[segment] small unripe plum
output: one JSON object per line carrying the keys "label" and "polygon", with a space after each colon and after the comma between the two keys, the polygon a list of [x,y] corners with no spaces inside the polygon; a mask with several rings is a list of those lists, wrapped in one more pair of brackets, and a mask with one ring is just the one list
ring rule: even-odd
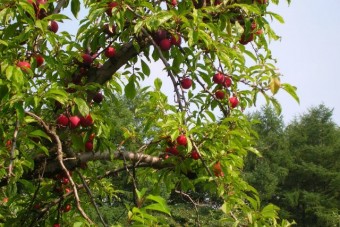
{"label": "small unripe plum", "polygon": [[12,140],[8,139],[10,140],[7,140],[5,145],[7,149],[7,150],[11,150],[12,146]]}
{"label": "small unripe plum", "polygon": [[38,8],[37,17],[37,18],[41,20],[48,16],[46,10],[44,8],[40,8],[39,10]]}
{"label": "small unripe plum", "polygon": [[217,161],[213,166],[213,171],[216,177],[223,177],[224,175],[224,174],[222,170],[220,161]]}
{"label": "small unripe plum", "polygon": [[179,152],[176,147],[177,146],[174,146],[166,148],[166,152],[169,153],[170,153],[176,156],[177,154],[178,156]]}
{"label": "small unripe plum", "polygon": [[70,128],[75,128],[79,126],[80,122],[80,118],[77,116],[70,116],[69,118],[70,124]]}
{"label": "small unripe plum", "polygon": [[91,141],[87,141],[85,144],[85,149],[88,151],[92,151],[93,149],[93,142]]}
{"label": "small unripe plum", "polygon": [[177,0],[171,0],[171,5],[175,7],[176,5],[177,7]]}
{"label": "small unripe plum", "polygon": [[64,213],[65,212],[69,212],[71,209],[71,205],[70,204],[66,204],[63,208]]}
{"label": "small unripe plum", "polygon": [[65,127],[68,125],[69,121],[68,117],[63,114],[61,114],[57,119],[57,124]]}
{"label": "small unripe plum", "polygon": [[107,58],[111,58],[114,57],[116,52],[114,47],[108,47],[105,51],[105,55]]}
{"label": "small unripe plum", "polygon": [[239,102],[238,98],[235,96],[231,97],[230,96],[229,100],[231,108],[234,108],[238,106]]}
{"label": "small unripe plum", "polygon": [[89,114],[85,117],[81,117],[80,119],[80,123],[82,127],[87,127],[92,125],[93,124],[93,120],[90,114]]}
{"label": "small unripe plum", "polygon": [[195,160],[198,160],[200,157],[199,153],[195,150],[194,149],[191,153],[191,157]]}
{"label": "small unripe plum", "polygon": [[213,76],[213,79],[214,83],[218,84],[222,84],[224,82],[225,78],[224,74],[223,74],[219,72],[217,73]]}
{"label": "small unripe plum", "polygon": [[224,91],[220,90],[217,90],[215,93],[216,98],[221,100],[225,98],[225,94]]}
{"label": "small unripe plum", "polygon": [[245,34],[243,33],[240,40],[239,41],[240,44],[245,45],[252,41],[253,41],[254,37],[253,33],[247,34]]}
{"label": "small unripe plum", "polygon": [[230,87],[232,85],[232,81],[230,77],[231,76],[227,76],[226,74],[223,85],[225,87]]}
{"label": "small unripe plum", "polygon": [[185,135],[182,135],[178,136],[176,140],[179,145],[186,146],[187,144],[187,139]]}
{"label": "small unripe plum", "polygon": [[186,77],[182,79],[181,82],[180,82],[183,89],[189,89],[192,85],[192,80],[190,78]]}
{"label": "small unripe plum", "polygon": [[93,97],[93,101],[97,103],[101,103],[103,99],[103,94],[100,92],[96,93],[97,94]]}
{"label": "small unripe plum", "polygon": [[48,29],[53,32],[56,33],[57,33],[57,32],[59,28],[58,23],[56,21],[52,20],[53,21],[49,21]]}
{"label": "small unripe plum", "polygon": [[106,14],[111,17],[112,15],[112,9],[116,7],[117,5],[118,7],[118,3],[116,2],[112,2],[108,4],[108,9],[106,10]]}
{"label": "small unripe plum", "polygon": [[64,177],[61,179],[61,183],[64,185],[65,185],[69,184],[70,180],[66,177]]}
{"label": "small unripe plum", "polygon": [[165,38],[166,39],[162,39],[159,44],[160,47],[162,51],[169,51],[171,47],[171,41],[169,39]]}
{"label": "small unripe plum", "polygon": [[156,42],[156,43],[160,43],[160,41],[167,38],[168,34],[168,32],[166,30],[162,29],[158,29],[153,35],[153,37]]}
{"label": "small unripe plum", "polygon": [[175,35],[171,35],[171,39],[169,40],[171,40],[171,44],[173,45],[180,46],[181,44],[181,36],[178,34],[173,34]]}
{"label": "small unripe plum", "polygon": [[26,61],[20,61],[16,64],[23,72],[27,73],[31,67],[30,63]]}
{"label": "small unripe plum", "polygon": [[83,53],[81,56],[83,60],[83,63],[87,65],[88,65],[92,64],[93,60],[92,56],[89,54]]}
{"label": "small unripe plum", "polygon": [[40,67],[44,62],[44,58],[40,55],[37,55],[35,56],[37,67]]}

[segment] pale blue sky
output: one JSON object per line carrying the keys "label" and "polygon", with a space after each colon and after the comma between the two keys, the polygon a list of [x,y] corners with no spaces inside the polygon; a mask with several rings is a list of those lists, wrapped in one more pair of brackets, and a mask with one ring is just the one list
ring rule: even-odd
{"label": "pale blue sky", "polygon": [[283,107],[283,114],[285,122],[291,121],[294,117],[306,112],[308,108],[324,103],[328,108],[334,108],[333,119],[340,126],[340,72],[338,71],[340,66],[340,0],[329,0],[325,1],[317,0],[292,0],[291,5],[282,4],[278,7],[271,7],[271,10],[283,16],[285,20],[285,24],[274,23],[274,29],[282,38],[281,42],[276,42],[271,45],[272,53],[278,60],[277,65],[283,75],[282,81],[291,83],[297,87],[300,100],[300,106],[284,92],[279,92],[277,96]]}
{"label": "pale blue sky", "polygon": [[[285,83],[290,83],[298,88],[297,92],[300,99],[300,105],[284,91],[280,91],[276,96],[282,106],[284,119],[286,123],[290,122],[293,118],[306,112],[308,108],[324,103],[328,108],[334,108],[333,119],[340,126],[340,72],[340,43],[340,0],[329,0],[325,1],[317,0],[293,0],[289,7],[285,1],[281,0],[282,3],[278,6],[271,5],[268,9],[279,14],[285,19],[285,24],[274,22],[273,25],[274,30],[282,37],[281,41],[272,42],[271,47],[273,56],[278,60],[277,66],[284,77],[280,80]],[[152,64],[152,77],[166,78],[166,72],[162,71],[163,66]],[[77,27],[77,21],[68,21],[60,25],[61,30]],[[259,108],[264,101],[260,99],[258,105]],[[153,79],[146,82],[152,84]]]}

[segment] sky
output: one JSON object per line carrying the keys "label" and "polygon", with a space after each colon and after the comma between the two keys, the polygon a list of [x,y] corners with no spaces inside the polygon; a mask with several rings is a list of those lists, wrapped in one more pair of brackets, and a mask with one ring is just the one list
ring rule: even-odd
{"label": "sky", "polygon": [[308,108],[324,103],[326,107],[333,109],[333,120],[340,126],[340,72],[339,74],[340,61],[340,0],[329,0],[325,1],[317,0],[293,0],[290,6],[283,1],[278,7],[270,7],[270,10],[279,14],[285,19],[285,24],[273,23],[273,27],[277,34],[282,37],[280,42],[271,43],[271,48],[273,56],[278,60],[277,66],[283,75],[281,82],[287,82],[297,87],[297,93],[300,99],[300,105],[286,93],[279,91],[277,98],[282,105],[284,121],[289,122],[295,117],[307,112]]}
{"label": "sky", "polygon": [[[340,127],[340,77],[339,73],[340,61],[340,15],[339,11],[340,7],[340,0],[329,0],[325,1],[317,0],[293,0],[289,7],[285,0],[281,0],[278,7],[271,3],[268,9],[282,16],[286,22],[283,24],[273,21],[272,26],[275,32],[281,37],[281,41],[272,42],[270,45],[273,57],[277,59],[277,66],[280,72],[284,76],[280,79],[282,83],[289,83],[297,87],[297,93],[300,99],[300,105],[289,95],[283,90],[279,91],[276,97],[282,106],[282,113],[284,121],[287,124],[297,117],[307,112],[309,108],[323,104],[327,107],[333,109],[333,119]],[[143,83],[152,85],[154,77],[165,78],[167,73],[162,70],[163,65],[159,64],[152,64],[152,78]],[[75,28],[77,21],[60,25],[61,29]],[[250,108],[251,111],[258,109],[265,103],[263,99],[258,100],[257,108]],[[163,84],[167,84],[166,79]]]}

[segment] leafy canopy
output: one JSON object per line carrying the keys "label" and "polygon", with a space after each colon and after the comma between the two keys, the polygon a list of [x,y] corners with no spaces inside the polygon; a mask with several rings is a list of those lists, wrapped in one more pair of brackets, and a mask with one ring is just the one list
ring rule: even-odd
{"label": "leafy canopy", "polygon": [[[243,167],[243,159],[247,152],[259,153],[253,146],[253,132],[243,110],[255,104],[258,95],[262,95],[280,111],[280,105],[274,96],[281,88],[298,100],[293,86],[280,82],[280,74],[275,66],[268,43],[279,38],[271,28],[270,23],[272,19],[283,22],[282,17],[268,10],[268,4],[278,4],[279,0],[209,1],[195,0],[191,1],[101,0],[2,0],[0,4],[0,137],[0,163],[1,195],[4,199],[0,218],[2,223],[19,226],[60,224],[77,226],[93,224],[94,216],[105,226],[113,222],[149,226],[168,223],[159,214],[171,217],[171,213],[163,196],[172,191],[182,195],[192,202],[192,207],[197,207],[199,201],[194,201],[187,192],[196,190],[197,185],[203,186],[202,190],[221,199],[222,223],[240,225],[278,225],[277,207],[271,205],[261,206],[255,189],[242,180],[240,173]],[[114,181],[116,174],[126,174],[132,185],[132,203],[124,203],[128,212],[124,219],[104,220],[101,214],[101,207],[111,199],[120,200],[126,191]],[[130,106],[133,120],[126,125],[114,118],[109,114],[120,114],[119,110],[110,110],[112,101],[119,104],[122,93],[128,100],[141,102]],[[153,88],[145,88],[141,86],[144,79],[151,76],[154,69],[150,66],[154,61],[164,66],[164,73],[154,80]],[[77,19],[80,9],[86,9],[87,15],[79,20],[79,26],[71,32],[61,30],[71,19],[65,12],[69,9]],[[161,91],[164,86],[171,87],[173,94],[165,94]],[[88,206],[95,207],[96,213],[88,215]],[[141,181],[149,182],[142,189]],[[281,225],[290,225],[285,220]],[[200,217],[196,214],[196,225]]]}

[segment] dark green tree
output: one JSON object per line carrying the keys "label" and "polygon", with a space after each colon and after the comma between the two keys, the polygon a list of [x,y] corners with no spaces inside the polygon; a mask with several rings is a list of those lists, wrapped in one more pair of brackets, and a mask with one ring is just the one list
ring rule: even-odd
{"label": "dark green tree", "polygon": [[258,134],[256,143],[256,147],[261,153],[260,157],[254,154],[249,154],[245,166],[245,176],[248,182],[258,190],[262,199],[266,201],[275,201],[279,185],[288,173],[287,165],[286,163],[290,161],[290,159],[285,152],[286,148],[284,133],[284,126],[283,117],[276,112],[272,107],[268,106],[269,107],[262,107],[262,109],[250,115],[250,119],[254,122],[253,130]]}
{"label": "dark green tree", "polygon": [[340,150],[340,129],[332,119],[332,110],[323,105],[317,107],[313,107],[305,114],[293,121],[285,128],[283,124],[282,117],[276,114],[273,109],[266,107],[259,112],[254,113],[250,118],[258,122],[253,128],[258,134],[257,149],[261,151],[262,157],[257,157],[254,155],[249,155],[245,165],[245,177],[249,183],[253,185],[260,192],[260,196],[267,202],[270,202],[280,207],[282,216],[290,220],[295,220],[299,226],[338,226],[340,222],[340,199],[339,195],[340,181],[340,167],[338,159]]}
{"label": "dark green tree", "polygon": [[339,128],[332,119],[332,110],[323,105],[319,105],[310,109],[306,114],[295,120],[287,127],[286,132],[288,147],[287,151],[293,159],[289,167],[289,173],[282,187],[283,194],[280,205],[290,213],[291,217],[295,219],[300,226],[336,226],[340,224],[340,196],[339,192],[340,184],[340,168],[338,158],[340,154],[340,132]]}

